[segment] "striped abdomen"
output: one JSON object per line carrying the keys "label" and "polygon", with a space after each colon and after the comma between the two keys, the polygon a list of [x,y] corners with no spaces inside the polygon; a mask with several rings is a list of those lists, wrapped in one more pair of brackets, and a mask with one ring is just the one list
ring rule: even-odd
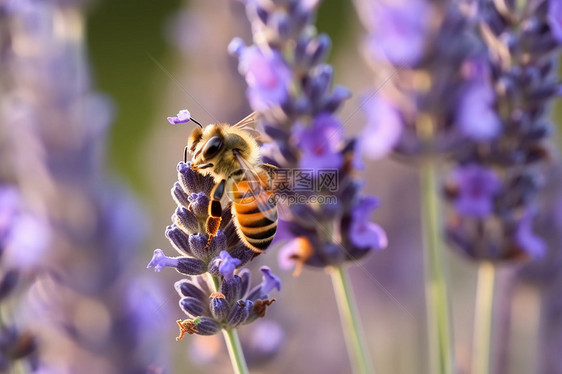
{"label": "striped abdomen", "polygon": [[[246,246],[256,252],[264,252],[274,239],[277,227],[277,209],[275,203],[270,200],[273,194],[272,190],[266,189],[267,183],[263,183],[263,187],[256,192],[250,189],[250,183],[246,180],[233,183],[233,198],[232,211],[239,236]],[[267,175],[259,175],[263,182]]]}

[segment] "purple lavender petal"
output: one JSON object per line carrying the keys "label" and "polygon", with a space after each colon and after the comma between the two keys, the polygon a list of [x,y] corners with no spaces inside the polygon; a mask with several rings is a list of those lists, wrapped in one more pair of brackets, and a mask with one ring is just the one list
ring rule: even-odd
{"label": "purple lavender petal", "polygon": [[550,0],[548,4],[548,19],[552,34],[558,42],[562,43],[562,2],[559,0]]}
{"label": "purple lavender petal", "polygon": [[219,272],[227,280],[231,280],[234,274],[234,270],[243,262],[240,259],[232,257],[228,252],[223,250],[220,253],[218,257],[213,260],[218,266]]}
{"label": "purple lavender petal", "polygon": [[161,249],[155,249],[151,260],[147,266],[149,268],[154,267],[156,272],[160,272],[163,268],[168,267],[173,267],[177,268],[178,264],[178,258],[172,258],[165,256]]}
{"label": "purple lavender petal", "polygon": [[533,208],[528,208],[524,213],[518,225],[515,235],[515,240],[530,257],[534,259],[539,258],[544,256],[546,252],[546,245],[544,241],[532,231],[533,227],[533,220],[536,214],[536,210]]}
{"label": "purple lavender petal", "polygon": [[369,220],[370,216],[374,210],[380,206],[379,200],[373,196],[363,196],[357,204],[352,214],[354,219],[359,220]]}
{"label": "purple lavender petal", "polygon": [[167,117],[168,122],[173,125],[184,123],[187,123],[190,119],[191,118],[190,113],[187,109],[184,109],[179,111],[176,117]]}
{"label": "purple lavender petal", "polygon": [[391,3],[371,3],[366,5],[368,9],[364,19],[371,32],[367,41],[367,51],[376,59],[387,59],[390,63],[400,66],[415,66],[423,56],[428,34],[433,17],[430,2],[423,0],[414,0],[414,1]]}
{"label": "purple lavender petal", "polygon": [[454,202],[456,210],[463,216],[469,216],[479,218],[483,218],[491,214],[493,207],[493,199],[499,191],[501,187],[500,179],[494,171],[484,167],[474,164],[458,167],[453,172],[453,177],[458,191],[458,195]]}
{"label": "purple lavender petal", "polygon": [[237,37],[238,38],[235,38],[229,43],[228,48],[228,52],[232,55],[239,57],[242,53],[246,47],[242,39]]}
{"label": "purple lavender petal", "polygon": [[273,289],[281,290],[281,282],[279,278],[272,273],[269,267],[264,266],[259,269],[263,274],[261,286],[261,291],[264,295],[268,295]]}
{"label": "purple lavender petal", "polygon": [[358,223],[356,220],[352,225],[350,231],[350,239],[353,244],[359,248],[372,249],[378,250],[379,249],[385,249],[388,245],[388,240],[385,231],[378,225],[372,222],[366,222]]}
{"label": "purple lavender petal", "polygon": [[365,196],[358,202],[353,211],[349,236],[352,243],[359,248],[370,249],[383,249],[387,247],[388,241],[386,234],[382,228],[369,220],[373,210],[379,206],[379,203],[377,199],[371,196]]}
{"label": "purple lavender petal", "polygon": [[26,213],[22,213],[13,222],[11,230],[5,248],[4,260],[7,265],[22,269],[30,269],[38,267],[44,260],[44,255],[50,247],[52,243],[52,234],[48,225],[37,217]]}
{"label": "purple lavender petal", "polygon": [[404,126],[403,122],[396,109],[383,97],[377,96],[367,102],[364,106],[367,116],[368,122],[364,130],[362,135],[359,139],[361,152],[367,157],[371,159],[377,159],[387,156],[397,144],[402,134]]}
{"label": "purple lavender petal", "polygon": [[310,168],[314,169],[325,168],[337,168],[341,166],[343,162],[343,158],[339,151],[339,146],[343,139],[343,128],[338,119],[334,116],[326,114],[320,114],[315,119],[310,127],[306,128],[301,127],[296,129],[295,134],[298,139],[302,154],[299,164],[300,168]]}
{"label": "purple lavender petal", "polygon": [[465,92],[458,107],[457,121],[461,132],[473,140],[480,141],[492,140],[498,136],[502,128],[502,124],[493,106],[495,99],[495,94],[492,88],[489,84],[482,82],[472,84]]}
{"label": "purple lavender petal", "polygon": [[247,47],[238,46],[240,55],[239,68],[240,73],[245,76],[248,86],[248,97],[252,108],[257,111],[262,111],[274,105],[278,105],[284,102],[288,96],[288,89],[291,79],[291,72],[285,64],[280,55],[276,51],[266,55],[255,46]]}

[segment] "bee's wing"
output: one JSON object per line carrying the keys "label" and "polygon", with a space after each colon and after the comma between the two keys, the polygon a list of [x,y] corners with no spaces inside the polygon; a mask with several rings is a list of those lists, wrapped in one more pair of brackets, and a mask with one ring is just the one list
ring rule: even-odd
{"label": "bee's wing", "polygon": [[248,127],[253,128],[258,121],[258,116],[259,116],[257,112],[252,112],[247,116],[232,126],[232,127],[237,128],[244,128]]}
{"label": "bee's wing", "polygon": [[277,221],[277,213],[276,204],[274,200],[270,198],[271,193],[269,193],[264,189],[262,181],[258,173],[247,161],[242,158],[239,154],[235,153],[243,171],[249,187],[251,195],[255,200],[259,209],[270,221]]}
{"label": "bee's wing", "polygon": [[257,141],[261,143],[270,143],[271,139],[268,136],[258,129],[256,127],[259,121],[259,115],[257,112],[253,112],[240,121],[231,127],[236,128],[246,131]]}

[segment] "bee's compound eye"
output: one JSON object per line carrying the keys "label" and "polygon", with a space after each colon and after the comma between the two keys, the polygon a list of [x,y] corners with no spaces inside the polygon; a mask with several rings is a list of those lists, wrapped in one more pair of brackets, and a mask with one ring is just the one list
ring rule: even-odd
{"label": "bee's compound eye", "polygon": [[203,151],[203,158],[207,160],[211,158],[217,154],[220,150],[223,144],[223,143],[220,137],[217,136],[213,136],[205,145]]}

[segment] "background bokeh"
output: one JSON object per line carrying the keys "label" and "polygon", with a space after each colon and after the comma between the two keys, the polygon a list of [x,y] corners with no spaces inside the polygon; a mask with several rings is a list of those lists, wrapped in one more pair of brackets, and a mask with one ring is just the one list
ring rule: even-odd
{"label": "background bokeh", "polygon": [[[235,122],[250,112],[244,93],[245,83],[238,73],[236,60],[227,54],[227,45],[234,36],[241,36],[249,42],[249,28],[242,6],[234,1],[214,0],[183,2],[176,0],[102,0],[90,4],[87,28],[88,50],[96,87],[113,98],[116,113],[107,148],[107,166],[134,190],[149,219],[147,241],[135,260],[139,269],[164,290],[153,317],[162,328],[164,339],[172,342],[177,334],[175,320],[183,318],[172,283],[182,276],[170,270],[155,274],[145,268],[155,247],[173,253],[163,234],[175,206],[168,192],[176,179],[176,164],[181,159],[185,142],[191,128],[169,126],[166,117],[186,107],[199,122]],[[427,367],[422,246],[420,227],[418,175],[415,166],[391,159],[368,163],[364,172],[367,192],[377,195],[382,202],[373,219],[387,230],[390,246],[385,250],[374,253],[350,272],[369,346],[379,373],[424,373]],[[243,343],[254,373],[349,373],[349,365],[329,276],[321,271],[307,269],[297,279],[277,268],[277,248],[272,248],[267,255],[259,257],[251,267],[257,277],[257,268],[265,263],[281,274],[284,287],[264,321],[241,328]],[[500,268],[497,290],[501,308],[497,308],[495,342],[507,340],[507,326],[511,324],[509,346],[494,359],[503,373],[523,374],[534,372],[540,315],[541,282],[526,283],[515,268]],[[364,94],[378,85],[362,58],[360,48],[362,30],[351,2],[344,0],[328,0],[321,6],[317,24],[320,31],[328,33],[334,42],[330,61],[335,67],[335,81],[349,88],[355,94],[340,113],[349,135],[357,134],[366,121],[359,108]],[[469,365],[476,275],[475,265],[453,252],[447,252],[448,275],[454,321],[456,352],[461,370]],[[230,373],[230,365],[221,335],[213,337],[189,337],[172,345],[170,373]],[[283,344],[274,356],[277,344]]]}

